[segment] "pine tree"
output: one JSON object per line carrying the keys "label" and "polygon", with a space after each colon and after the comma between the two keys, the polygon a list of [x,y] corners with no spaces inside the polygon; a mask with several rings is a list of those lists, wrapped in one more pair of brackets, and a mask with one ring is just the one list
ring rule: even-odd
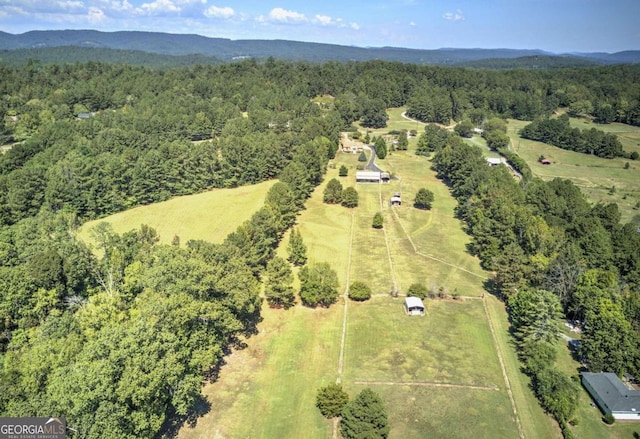
{"label": "pine tree", "polygon": [[289,308],[295,303],[295,294],[292,286],[293,280],[293,276],[291,268],[285,260],[277,256],[268,262],[266,271],[267,277],[265,285],[265,294],[268,302],[271,306]]}
{"label": "pine tree", "polygon": [[369,388],[365,388],[350,402],[345,406],[340,423],[340,431],[344,439],[384,439],[388,437],[390,428],[388,424],[388,418],[384,404],[380,396]]}
{"label": "pine tree", "polygon": [[376,139],[374,146],[377,158],[382,159],[386,158],[387,152],[387,146],[385,141],[384,138],[380,137]]}
{"label": "pine tree", "polygon": [[294,228],[291,232],[288,245],[288,251],[289,255],[288,260],[296,266],[301,266],[305,264],[307,260],[307,250],[306,246],[303,241],[302,237],[299,231]]}
{"label": "pine tree", "polygon": [[326,418],[332,418],[340,415],[344,407],[349,401],[349,397],[340,384],[333,383],[319,389],[316,398],[316,406]]}
{"label": "pine tree", "polygon": [[356,189],[352,187],[347,187],[342,193],[342,203],[341,203],[344,207],[353,208],[358,206],[359,201],[359,197],[358,193]]}

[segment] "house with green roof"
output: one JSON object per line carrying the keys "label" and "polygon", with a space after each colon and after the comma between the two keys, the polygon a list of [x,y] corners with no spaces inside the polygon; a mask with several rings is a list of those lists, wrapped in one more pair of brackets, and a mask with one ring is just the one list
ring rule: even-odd
{"label": "house with green roof", "polygon": [[635,420],[640,421],[640,391],[629,388],[620,380],[616,374],[608,372],[593,373],[587,372],[582,372],[582,383],[602,412],[606,415],[610,414],[617,420]]}

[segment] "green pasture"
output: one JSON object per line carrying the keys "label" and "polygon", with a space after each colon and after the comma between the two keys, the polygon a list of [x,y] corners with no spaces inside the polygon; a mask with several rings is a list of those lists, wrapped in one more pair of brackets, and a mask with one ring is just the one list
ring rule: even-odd
{"label": "green pasture", "polygon": [[[609,203],[613,202],[618,204],[622,217],[622,222],[628,222],[634,219],[639,220],[640,211],[634,208],[640,200],[640,161],[635,161],[622,158],[606,159],[562,149],[543,143],[520,138],[518,131],[528,122],[509,120],[508,129],[513,149],[531,166],[533,174],[545,180],[549,180],[558,177],[570,180],[583,191],[590,201],[595,202]],[[619,124],[611,124],[615,126],[603,125],[595,125],[597,129],[613,132],[612,128],[621,128]],[[640,139],[640,128],[625,126],[621,126],[626,128],[628,132]],[[538,162],[540,154],[551,160],[552,165],[543,165]],[[571,119],[572,123],[582,123],[578,120]],[[630,169],[623,169],[628,161]]]}
{"label": "green pasture", "polygon": [[174,236],[178,236],[183,244],[190,240],[204,240],[212,242],[222,242],[224,238],[263,206],[267,192],[276,181],[272,180],[258,184],[230,189],[215,189],[202,193],[172,198],[167,201],[138,207],[83,224],[78,232],[79,238],[88,243],[92,242],[90,230],[100,222],[110,223],[116,233],[121,234],[145,224],[155,229],[159,233],[161,243],[171,243]]}
{"label": "green pasture", "polygon": [[[518,434],[507,396],[504,392],[451,388],[435,388],[410,386],[367,385],[381,395],[386,405],[391,428],[389,438],[394,439],[421,439],[482,438],[487,439],[510,438],[518,438]],[[366,386],[353,386],[352,395],[361,390]]]}
{"label": "green pasture", "polygon": [[458,300],[424,300],[427,307],[426,317],[407,316],[403,310],[403,298],[377,297],[365,303],[350,304],[345,356],[345,382],[363,381],[422,382],[486,387],[504,390],[504,384],[482,302],[476,299]]}
{"label": "green pasture", "polygon": [[177,437],[185,439],[237,438],[312,438],[325,439],[331,437],[332,425],[319,414],[315,404],[316,389],[335,381],[339,354],[343,312],[343,306],[335,305],[329,309],[311,309],[299,306],[286,310],[272,310],[265,306],[262,312],[263,320],[259,326],[259,333],[248,340],[248,347],[233,353],[223,367],[218,380],[203,387],[203,394],[211,405],[206,414],[199,419],[195,427],[184,425]]}

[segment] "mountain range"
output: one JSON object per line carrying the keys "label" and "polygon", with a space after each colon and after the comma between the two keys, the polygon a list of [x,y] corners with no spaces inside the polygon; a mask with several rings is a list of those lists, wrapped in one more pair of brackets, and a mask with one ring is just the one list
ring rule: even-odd
{"label": "mountain range", "polygon": [[[73,47],[87,49],[110,49],[129,51],[129,55],[141,52],[182,58],[180,64],[192,60],[214,63],[247,58],[261,59],[271,57],[278,59],[315,62],[334,61],[354,61],[383,60],[418,64],[483,66],[482,60],[491,60],[492,64],[501,65],[497,60],[525,59],[525,66],[535,67],[536,63],[555,66],[571,66],[640,63],[640,49],[607,54],[603,52],[558,54],[537,50],[511,49],[469,49],[447,48],[428,50],[391,47],[361,47],[283,40],[234,40],[222,38],[212,38],[198,35],[132,31],[104,32],[93,30],[46,30],[12,34],[0,31],[0,47],[2,59],[15,50],[15,56],[38,58],[33,54],[44,53],[53,48]],[[501,64],[512,66],[522,64],[510,62]],[[84,54],[91,53],[86,51],[75,51]]]}

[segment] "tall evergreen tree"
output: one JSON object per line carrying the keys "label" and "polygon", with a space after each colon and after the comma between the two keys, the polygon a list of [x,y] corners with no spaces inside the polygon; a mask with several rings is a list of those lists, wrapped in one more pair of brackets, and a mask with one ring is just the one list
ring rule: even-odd
{"label": "tall evergreen tree", "polygon": [[388,424],[388,416],[381,397],[375,392],[368,388],[365,388],[350,402],[345,406],[340,423],[340,431],[344,439],[384,439],[388,437],[390,428]]}
{"label": "tall evergreen tree", "polygon": [[307,249],[302,237],[299,231],[294,228],[291,232],[288,245],[288,253],[289,255],[288,260],[296,266],[301,266],[305,264],[307,260]]}
{"label": "tall evergreen tree", "polygon": [[285,260],[277,256],[267,263],[267,279],[265,283],[265,294],[268,302],[271,306],[289,308],[294,304],[295,300],[294,290],[292,286],[293,280],[293,276],[291,268]]}
{"label": "tall evergreen tree", "polygon": [[378,137],[375,142],[374,146],[377,158],[382,159],[386,158],[387,152],[387,146],[385,141],[383,137]]}
{"label": "tall evergreen tree", "polygon": [[353,208],[358,206],[359,201],[359,197],[358,193],[356,189],[352,187],[349,187],[343,190],[342,197],[342,205],[349,208]]}

